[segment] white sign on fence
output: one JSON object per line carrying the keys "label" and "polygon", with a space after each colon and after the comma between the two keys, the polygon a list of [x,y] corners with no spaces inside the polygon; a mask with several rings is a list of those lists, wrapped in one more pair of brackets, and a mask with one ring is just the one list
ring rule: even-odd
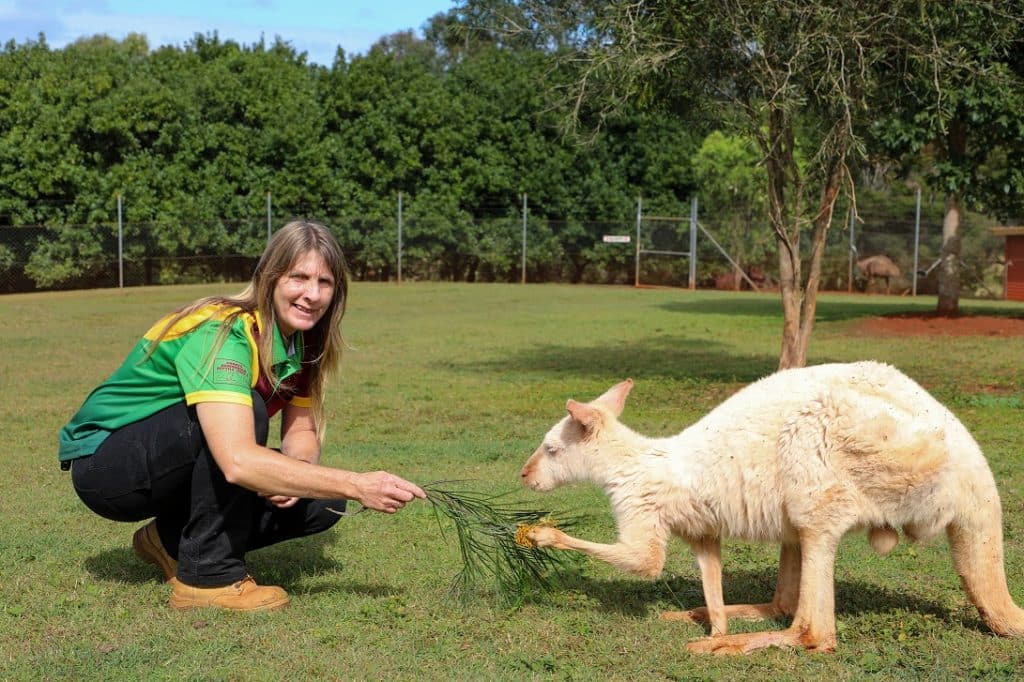
{"label": "white sign on fence", "polygon": [[603,235],[603,243],[628,243],[632,240],[629,235]]}

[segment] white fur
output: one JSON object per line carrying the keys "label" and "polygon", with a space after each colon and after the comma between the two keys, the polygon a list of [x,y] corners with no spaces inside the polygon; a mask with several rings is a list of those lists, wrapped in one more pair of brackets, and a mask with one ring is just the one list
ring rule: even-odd
{"label": "white fur", "polygon": [[[569,415],[554,426],[523,469],[523,484],[540,491],[587,480],[605,488],[620,530],[617,544],[603,545],[573,538],[553,528],[536,528],[531,537],[541,546],[580,550],[626,570],[652,577],[662,572],[666,540],[673,532],[691,544],[701,567],[707,608],[665,615],[669,619],[710,620],[714,637],[691,646],[696,650],[726,652],[796,644],[829,651],[835,644],[832,574],[835,548],[845,532],[868,528],[872,546],[884,554],[896,543],[898,528],[912,539],[926,539],[946,529],[952,543],[957,568],[970,596],[993,631],[1010,636],[1024,636],[1024,613],[1009,599],[1003,569],[1000,503],[995,483],[979,446],[958,419],[916,383],[892,367],[869,361],[780,371],[742,389],[682,433],[668,438],[648,438],[617,421],[633,382],[622,382],[591,403],[568,402]],[[726,606],[721,603],[720,541],[726,537],[779,543],[783,546],[779,584],[771,604]],[[725,636],[727,616],[752,618],[795,613],[793,627],[783,632]]]}

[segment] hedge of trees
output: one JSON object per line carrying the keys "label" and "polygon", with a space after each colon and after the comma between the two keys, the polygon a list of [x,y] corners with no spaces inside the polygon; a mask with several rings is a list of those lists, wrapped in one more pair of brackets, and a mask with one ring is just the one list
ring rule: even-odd
{"label": "hedge of trees", "polygon": [[[530,198],[529,270],[533,278],[593,279],[607,253],[596,246],[609,221],[631,224],[639,195],[650,213],[686,215],[693,194],[705,196],[730,251],[747,261],[771,264],[774,237],[767,221],[769,197],[758,127],[732,125],[767,102],[757,86],[758,40],[784,59],[791,39],[808,36],[856,44],[860,35],[828,33],[836,16],[854,28],[873,19],[870,7],[857,3],[774,3],[771,8],[717,3],[652,4],[648,17],[600,2],[468,0],[428,22],[421,37],[407,31],[384,38],[365,55],[337,54],[331,67],[312,65],[284,39],[244,46],[215,34],[198,35],[182,46],[151,46],[141,34],[117,40],[98,35],[56,50],[39,40],[6,44],[0,52],[0,225],[46,226],[45,238],[10,238],[0,230],[0,238],[30,249],[23,271],[39,287],[59,286],[108,271],[119,195],[123,197],[126,257],[148,265],[147,280],[172,281],[183,259],[257,255],[265,242],[266,199],[270,193],[277,225],[290,215],[326,218],[338,230],[360,277],[388,278],[395,275],[394,225],[397,196],[402,195],[408,253],[420,276],[456,279],[517,279],[518,227],[523,193]],[[840,161],[885,204],[885,193],[910,194],[907,185],[931,183],[931,191],[1004,219],[1019,208],[1024,178],[1019,163],[1024,116],[1020,91],[1005,87],[1024,72],[1019,12],[996,11],[1001,33],[995,35],[991,3],[963,1],[925,7],[916,2],[895,2],[888,12],[925,36],[946,35],[969,47],[968,80],[943,82],[939,99],[927,89],[941,71],[914,49],[912,31],[894,34],[894,45],[871,45],[878,54],[914,67],[860,72],[858,102],[886,94],[886,111],[855,108],[849,148]],[[785,90],[784,109],[793,173],[815,160],[804,134],[829,121],[798,90]],[[714,37],[743,27],[774,26],[770,35],[754,35],[720,59],[709,57],[728,44]],[[634,53],[603,56],[639,27],[653,37]],[[584,74],[603,87],[571,111]],[[19,265],[13,244],[0,243],[0,269]],[[671,46],[714,41],[692,55]],[[793,219],[814,220],[812,200]],[[820,85],[811,63],[800,82]],[[753,62],[729,61],[752,46]],[[972,136],[984,141],[984,149],[964,145]],[[866,36],[891,35],[863,25]]]}
{"label": "hedge of trees", "polygon": [[415,259],[443,264],[433,275],[461,279],[473,276],[489,253],[498,260],[490,270],[509,271],[508,250],[487,244],[493,220],[517,216],[526,192],[532,218],[558,218],[530,241],[537,264],[560,254],[579,254],[594,245],[588,220],[629,218],[641,193],[652,209],[682,211],[694,185],[689,160],[700,144],[702,133],[665,114],[639,111],[620,116],[587,144],[563,135],[560,116],[544,102],[555,80],[550,52],[488,44],[454,54],[438,40],[402,33],[385,38],[364,56],[347,57],[340,49],[331,68],[312,65],[286,41],[243,45],[211,35],[197,35],[183,47],[151,47],[140,34],[118,41],[100,35],[54,50],[44,40],[6,44],[0,56],[0,225],[47,225],[52,237],[35,244],[26,271],[39,285],[50,286],[107,266],[117,215],[117,195],[123,195],[126,256],[187,257],[258,253],[265,241],[266,194],[271,193],[274,216],[333,217],[359,273],[383,276],[393,273],[396,199],[401,192]]}

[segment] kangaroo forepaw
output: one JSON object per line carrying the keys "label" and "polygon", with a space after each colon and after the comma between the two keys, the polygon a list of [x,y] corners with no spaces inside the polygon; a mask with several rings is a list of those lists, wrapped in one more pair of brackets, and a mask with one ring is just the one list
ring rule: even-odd
{"label": "kangaroo forepaw", "polygon": [[527,533],[527,537],[537,548],[563,548],[563,539],[566,535],[556,528],[548,526],[539,526],[530,529]]}

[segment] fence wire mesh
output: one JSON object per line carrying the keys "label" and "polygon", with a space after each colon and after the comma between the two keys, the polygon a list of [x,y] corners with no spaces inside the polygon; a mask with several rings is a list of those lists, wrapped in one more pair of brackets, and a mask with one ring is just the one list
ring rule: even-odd
{"label": "fence wire mesh", "polygon": [[[640,221],[638,258],[636,216],[605,220],[527,218],[512,212],[505,216],[457,221],[423,218],[406,218],[401,225],[401,278],[405,280],[604,283],[686,287],[689,283],[689,215]],[[248,279],[267,239],[267,220],[263,219],[192,224],[123,223],[120,250],[117,224],[0,226],[0,293],[13,292],[226,281],[239,282]],[[856,259],[883,253],[893,260],[901,272],[891,283],[892,293],[934,293],[942,236],[942,206],[925,205],[917,234],[914,212],[862,212],[851,223],[848,210],[838,206],[823,257],[822,290],[859,291],[878,285],[859,277]],[[714,207],[701,207],[695,257],[697,288],[771,288],[775,283],[776,261],[774,236],[766,223],[737,219],[735,212],[716,212]],[[355,280],[384,281],[399,279],[399,245],[397,220],[337,215],[323,219],[340,240]],[[967,213],[962,224],[962,296],[1000,298],[1003,294],[1003,240],[990,234],[991,223]],[[747,277],[737,276],[734,264],[742,267]],[[604,236],[615,235],[618,241],[606,242]]]}

